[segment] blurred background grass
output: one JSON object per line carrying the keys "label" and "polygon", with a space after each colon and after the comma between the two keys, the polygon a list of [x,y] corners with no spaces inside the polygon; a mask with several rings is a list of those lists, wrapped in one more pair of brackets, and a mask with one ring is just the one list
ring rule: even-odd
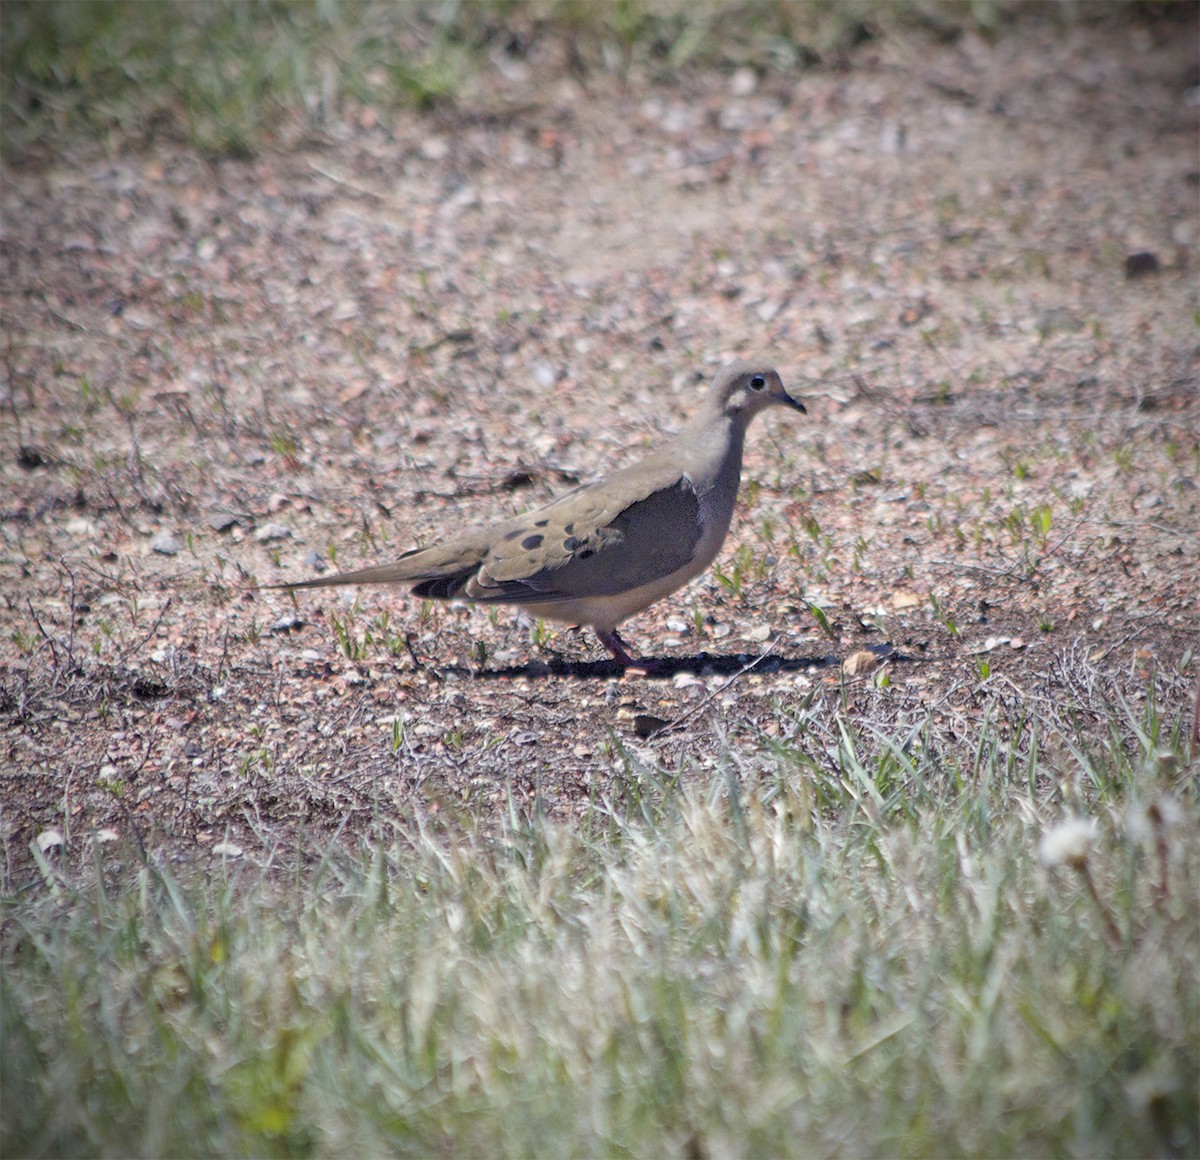
{"label": "blurred background grass", "polygon": [[621,75],[750,64],[764,72],[839,62],[856,44],[909,31],[953,38],[968,28],[986,36],[1002,35],[1031,21],[1137,20],[1187,16],[1195,6],[1182,0],[1142,3],[1059,0],[777,0],[618,0],[606,4],[589,0],[323,0],[195,0],[189,3],[146,3],[142,0],[7,0],[0,8],[0,48],[3,152],[10,160],[42,152],[64,134],[91,136],[113,148],[179,138],[210,154],[242,155],[305,131],[323,131],[353,102],[380,110],[454,102],[521,66],[535,86],[566,70],[581,77],[598,72]]}

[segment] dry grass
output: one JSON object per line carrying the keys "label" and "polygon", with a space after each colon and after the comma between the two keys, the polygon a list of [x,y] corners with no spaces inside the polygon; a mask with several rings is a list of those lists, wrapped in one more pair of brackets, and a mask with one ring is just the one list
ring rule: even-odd
{"label": "dry grass", "polygon": [[[963,765],[928,732],[860,733],[853,721],[782,712],[769,736],[726,750],[714,774],[662,768],[628,751],[621,793],[594,801],[578,825],[558,826],[516,804],[485,828],[386,823],[388,836],[356,849],[330,845],[297,866],[228,849],[210,875],[148,864],[91,834],[43,854],[41,887],[6,906],[1,984],[5,1155],[412,1154],[500,1155],[1195,1154],[1200,1056],[1195,962],[1200,940],[1194,777],[1186,771],[1182,721],[1161,717],[1150,698],[1140,716],[1114,715],[1110,741],[1086,752],[1068,732],[1037,720],[993,721]],[[1081,834],[1053,828],[1071,816],[1091,819]]]}

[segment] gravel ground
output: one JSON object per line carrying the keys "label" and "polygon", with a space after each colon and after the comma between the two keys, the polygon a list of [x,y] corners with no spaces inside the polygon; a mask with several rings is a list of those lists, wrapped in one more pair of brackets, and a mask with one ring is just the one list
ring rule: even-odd
{"label": "gravel ground", "polygon": [[[251,159],[209,159],[168,140],[116,148],[56,142],[4,170],[0,770],[8,873],[19,872],[38,833],[112,830],[163,856],[190,859],[227,840],[251,853],[338,831],[359,836],[398,817],[479,817],[514,804],[564,816],[654,767],[684,772],[727,760],[745,778],[763,775],[798,712],[830,723],[837,708],[886,732],[924,723],[944,744],[970,747],[983,721],[1068,713],[1100,730],[1123,696],[1134,706],[1153,688],[1177,714],[1192,700],[1200,641],[1200,407],[1196,277],[1200,184],[1196,19],[1060,28],[1032,24],[999,41],[899,39],[859,46],[839,68],[760,76],[751,70],[581,80],[547,65],[483,77],[457,107],[424,114],[352,108],[335,134],[297,133]],[[769,415],[752,429],[735,526],[715,571],[624,626],[632,647],[673,663],[665,679],[622,678],[587,634],[538,629],[515,611],[432,607],[386,589],[290,596],[258,586],[307,576],[334,551],[340,567],[373,563],[474,522],[522,510],[630,460],[680,426],[712,372],[734,354],[773,360],[809,416]]]}

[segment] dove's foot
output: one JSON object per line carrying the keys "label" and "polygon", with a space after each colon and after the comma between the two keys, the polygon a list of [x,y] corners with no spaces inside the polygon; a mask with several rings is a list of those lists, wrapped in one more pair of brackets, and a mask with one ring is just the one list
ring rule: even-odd
{"label": "dove's foot", "polygon": [[638,665],[637,661],[628,651],[624,642],[615,630],[603,631],[596,629],[595,631],[598,639],[610,652],[616,660],[623,668],[627,668]]}
{"label": "dove's foot", "polygon": [[625,644],[616,631],[602,632],[597,629],[596,634],[601,643],[610,651],[616,661],[623,669],[647,675],[655,675],[669,671],[670,666],[660,661],[636,658],[630,654]]}

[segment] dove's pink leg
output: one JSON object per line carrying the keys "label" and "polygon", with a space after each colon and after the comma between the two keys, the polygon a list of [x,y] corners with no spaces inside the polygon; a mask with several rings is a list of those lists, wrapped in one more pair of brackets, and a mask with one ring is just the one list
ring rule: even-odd
{"label": "dove's pink leg", "polygon": [[638,663],[627,650],[624,643],[615,630],[605,632],[595,629],[596,634],[601,643],[609,650],[620,665],[627,668]]}

